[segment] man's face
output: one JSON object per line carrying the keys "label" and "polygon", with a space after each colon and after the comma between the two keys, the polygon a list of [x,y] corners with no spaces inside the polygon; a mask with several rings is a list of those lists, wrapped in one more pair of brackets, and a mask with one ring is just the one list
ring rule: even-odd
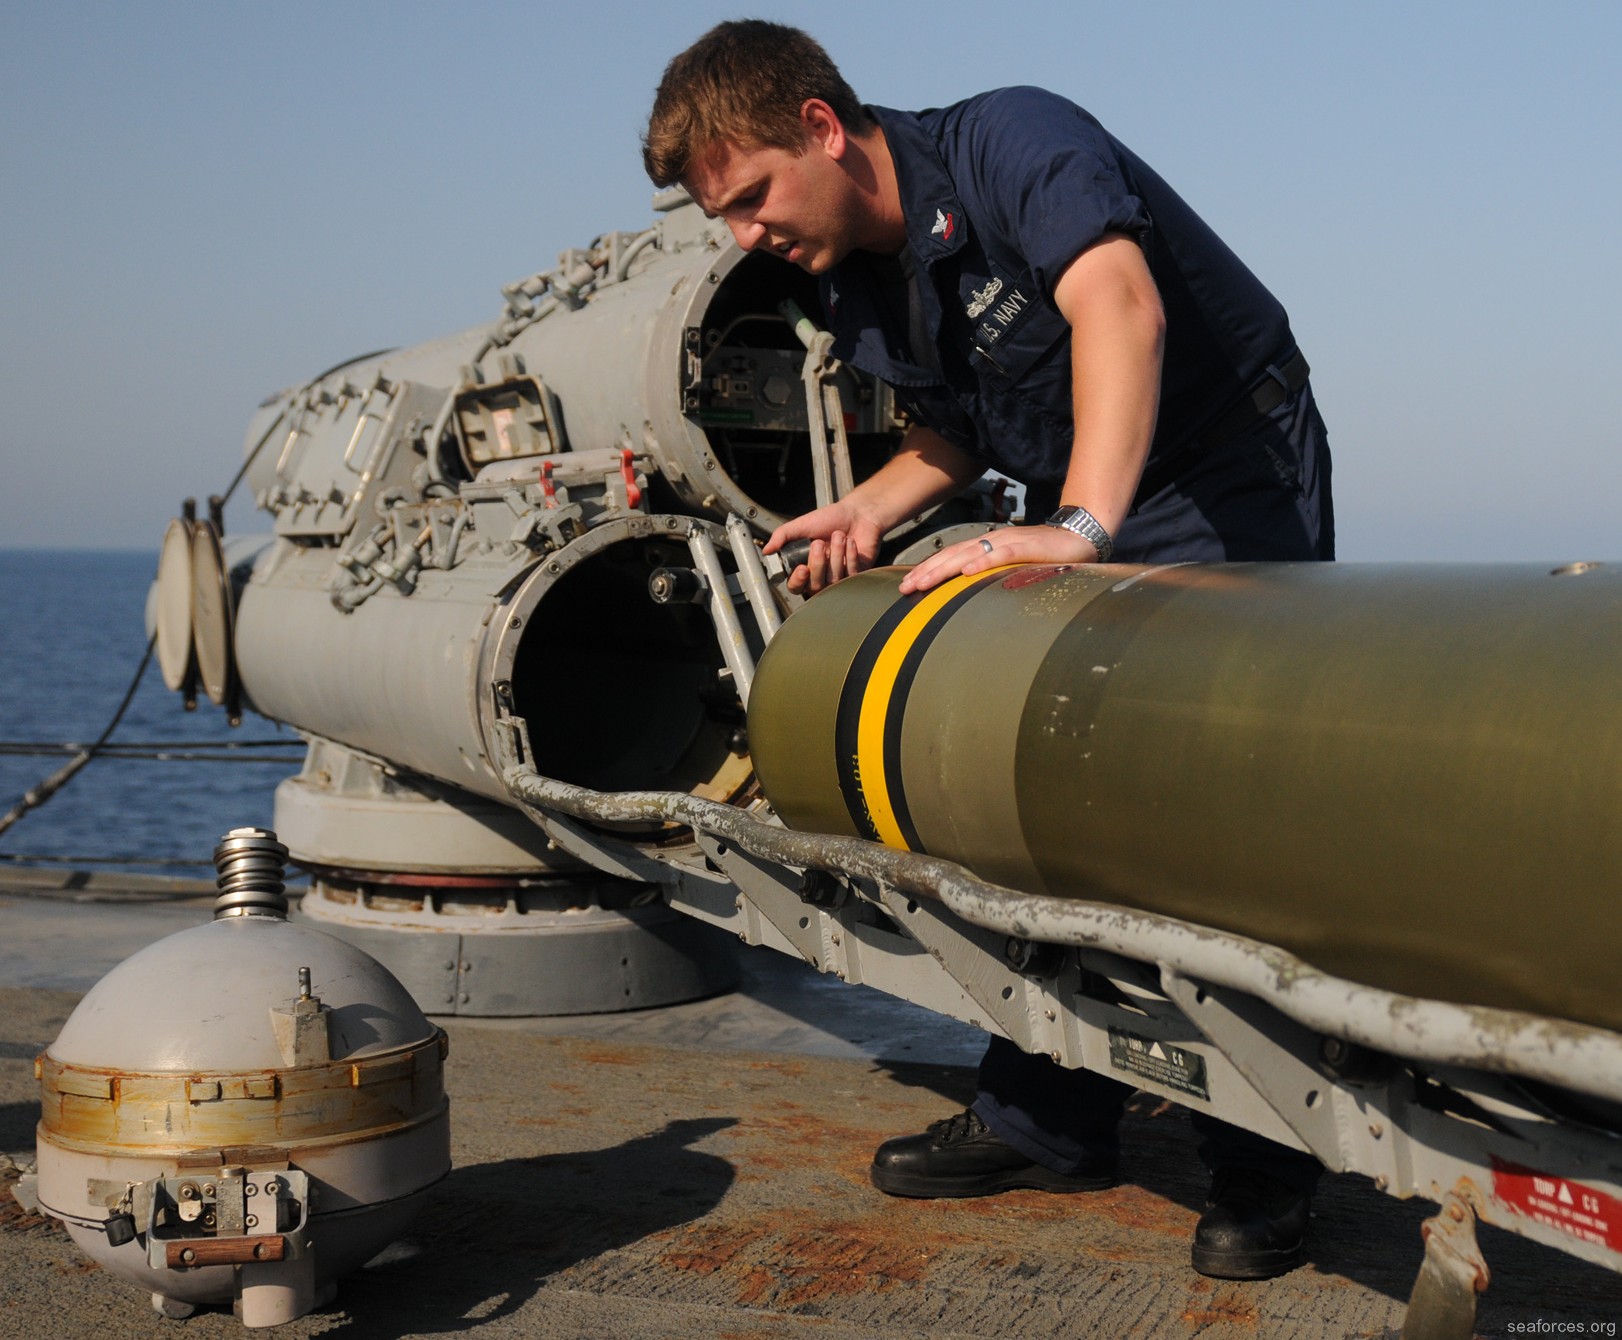
{"label": "man's face", "polygon": [[684,184],[707,216],[723,218],[744,250],[770,252],[814,274],[824,273],[853,249],[858,220],[856,205],[845,170],[817,139],[809,137],[802,154],[775,147],[744,148],[722,142],[696,158]]}

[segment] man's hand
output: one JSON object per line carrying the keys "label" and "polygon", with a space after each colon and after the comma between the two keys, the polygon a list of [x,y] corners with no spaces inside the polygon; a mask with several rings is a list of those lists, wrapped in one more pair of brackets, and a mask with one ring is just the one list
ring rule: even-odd
{"label": "man's hand", "polygon": [[1011,564],[1084,564],[1098,561],[1097,551],[1091,542],[1069,531],[1056,527],[1037,525],[998,528],[980,537],[952,545],[912,568],[902,579],[898,590],[904,595],[927,590],[952,577],[975,574]]}
{"label": "man's hand", "polygon": [[774,531],[762,551],[767,554],[775,553],[786,543],[799,539],[812,539],[807,562],[795,568],[789,577],[788,590],[797,595],[814,595],[830,585],[871,567],[877,556],[883,531],[879,523],[864,513],[851,496],[788,521]]}
{"label": "man's hand", "polygon": [[899,524],[960,491],[980,475],[984,466],[923,425],[912,424],[894,456],[878,471],[843,498],[783,524],[771,535],[762,552],[772,554],[794,539],[813,540],[807,561],[791,573],[787,588],[796,595],[815,594],[830,585],[874,565],[884,535]]}

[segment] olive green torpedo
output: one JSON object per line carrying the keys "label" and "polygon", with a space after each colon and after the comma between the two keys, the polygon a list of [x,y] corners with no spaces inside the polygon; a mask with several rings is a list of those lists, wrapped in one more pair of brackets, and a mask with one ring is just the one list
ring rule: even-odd
{"label": "olive green torpedo", "polygon": [[859,836],[953,860],[986,879],[1026,892],[1123,904],[1278,944],[1327,972],[1406,995],[1531,1012],[1622,1031],[1622,566],[1232,565],[1158,567],[1021,567],[954,579],[925,594],[898,596],[899,569],[874,570],[815,597],[782,627],[760,662],[748,716],[752,753],[765,794],[790,828]]}

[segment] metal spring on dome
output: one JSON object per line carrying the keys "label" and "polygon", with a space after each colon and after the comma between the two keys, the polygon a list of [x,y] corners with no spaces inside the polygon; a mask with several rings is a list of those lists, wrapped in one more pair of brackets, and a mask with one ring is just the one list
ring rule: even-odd
{"label": "metal spring on dome", "polygon": [[214,918],[248,915],[286,917],[288,902],[284,895],[285,864],[289,856],[288,849],[278,841],[274,830],[254,827],[235,828],[224,835],[213,853],[220,893],[215,902]]}

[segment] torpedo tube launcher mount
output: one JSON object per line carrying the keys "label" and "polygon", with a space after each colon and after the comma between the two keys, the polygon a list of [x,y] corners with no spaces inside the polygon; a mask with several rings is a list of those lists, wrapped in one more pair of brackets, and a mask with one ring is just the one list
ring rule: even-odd
{"label": "torpedo tube launcher mount", "polygon": [[[506,309],[490,326],[350,363],[266,402],[248,429],[246,475],[274,533],[220,542],[218,517],[173,522],[148,610],[169,687],[294,725],[310,743],[305,770],[278,788],[276,830],[314,877],[307,913],[344,903],[371,915],[388,880],[453,867],[527,887],[591,879],[978,1026],[1069,1066],[1088,1066],[1369,1176],[1390,1195],[1439,1201],[1416,1294],[1470,1307],[1488,1278],[1472,1230],[1475,1216],[1612,1269],[1622,1269],[1622,1000],[1618,988],[1622,773],[1622,567],[1591,563],[1550,566],[1260,565],[1008,569],[901,599],[893,567],[843,583],[802,606],[758,544],[782,519],[841,494],[884,461],[905,426],[885,388],[832,359],[806,276],[738,249],[676,191],[648,231],[609,235],[506,291]],[[903,565],[999,520],[1003,493],[990,484],[887,538],[883,560]]]}

